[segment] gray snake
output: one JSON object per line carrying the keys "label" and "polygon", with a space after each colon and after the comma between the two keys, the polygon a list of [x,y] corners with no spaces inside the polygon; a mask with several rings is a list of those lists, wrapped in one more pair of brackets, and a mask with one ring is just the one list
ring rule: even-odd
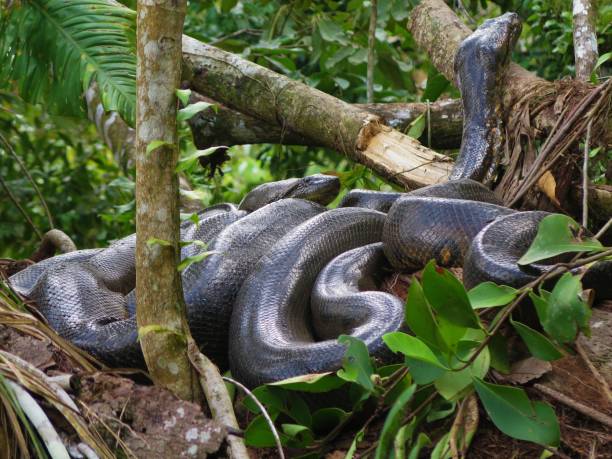
{"label": "gray snake", "polygon": [[[358,190],[350,191],[335,210],[324,208],[339,193],[339,179],[320,175],[262,185],[249,193],[238,207],[228,204],[214,206],[199,214],[199,224],[185,223],[181,226],[181,239],[205,242],[213,254],[181,273],[191,332],[203,351],[222,368],[229,366],[236,378],[251,386],[302,374],[335,370],[339,367],[346,348],[335,340],[339,334],[349,334],[364,340],[372,356],[385,357],[381,336],[401,328],[403,320],[403,302],[392,295],[377,290],[384,270],[417,270],[433,257],[442,266],[464,266],[464,280],[468,288],[487,279],[517,287],[531,280],[540,272],[538,267],[519,267],[516,262],[533,238],[544,212],[519,212],[503,207],[492,192],[477,181],[489,181],[496,169],[495,152],[499,147],[498,114],[499,97],[495,89],[520,27],[516,15],[508,14],[484,23],[459,49],[456,66],[466,113],[466,124],[461,151],[450,181],[406,193],[381,193]],[[11,277],[10,282],[17,292],[35,300],[43,316],[60,334],[111,365],[145,367],[137,336],[135,308],[134,234],[104,249],[84,250],[47,259]],[[182,248],[182,258],[194,255],[202,249],[196,243]],[[610,278],[610,268],[606,268],[602,276]]]}

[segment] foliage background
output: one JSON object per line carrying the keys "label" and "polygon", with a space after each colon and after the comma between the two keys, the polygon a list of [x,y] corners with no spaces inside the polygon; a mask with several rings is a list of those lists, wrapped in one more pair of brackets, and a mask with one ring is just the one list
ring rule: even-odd
{"label": "foliage background", "polygon": [[[295,1],[259,0],[253,1],[211,0],[190,3],[184,33],[232,52],[350,102],[365,102],[366,88],[367,34],[371,2],[359,0]],[[103,246],[112,240],[133,232],[133,171],[123,171],[116,165],[110,152],[102,143],[90,123],[86,119],[62,117],[48,112],[48,107],[28,104],[21,100],[13,81],[0,81],[0,132],[8,139],[27,166],[43,193],[54,217],[56,226],[69,234],[80,248]],[[233,147],[230,152],[232,158],[224,167],[224,175],[209,182],[198,169],[190,172],[190,179],[198,188],[205,205],[226,201],[238,202],[249,189],[262,182],[324,171],[333,171],[341,175],[345,189],[356,187],[379,188],[388,186],[367,171],[335,153],[323,149],[272,145]],[[424,54],[417,49],[405,26],[413,0],[379,0],[376,39],[377,62],[374,87],[376,102],[407,102],[459,95],[432,67]],[[524,21],[523,32],[514,56],[515,61],[549,80],[573,75],[573,56],[570,0],[513,0],[493,2],[482,0],[453,4],[467,22],[473,24],[506,11],[517,11]],[[30,255],[38,242],[36,236],[3,192],[0,202],[0,257],[24,257]],[[7,151],[0,149],[0,173],[42,232],[49,228],[42,206],[22,172]],[[612,4],[599,2],[598,33],[600,55],[612,48]],[[592,177],[599,182],[605,181],[604,172],[611,152],[599,152],[593,164]],[[183,149],[186,154],[194,148],[185,129],[183,133]],[[127,6],[134,7],[134,1],[123,1]],[[610,72],[604,65],[602,75]]]}

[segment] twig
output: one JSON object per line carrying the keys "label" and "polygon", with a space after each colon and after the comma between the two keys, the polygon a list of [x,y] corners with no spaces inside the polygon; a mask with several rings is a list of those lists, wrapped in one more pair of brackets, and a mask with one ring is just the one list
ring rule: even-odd
{"label": "twig", "polygon": [[612,255],[612,249],[610,249],[592,256],[588,257],[569,263],[559,263],[553,266],[551,270],[547,271],[531,282],[519,289],[520,293],[510,305],[506,306],[498,321],[492,326],[491,330],[487,332],[487,335],[467,361],[460,367],[453,370],[460,371],[466,369],[475,361],[478,356],[489,343],[493,336],[498,332],[500,328],[513,311],[528,294],[536,287],[545,281],[558,276],[572,269],[577,268],[606,257]]}
{"label": "twig", "polygon": [[575,346],[578,353],[588,367],[595,378],[600,384],[604,392],[609,403],[612,403],[612,394],[609,386],[605,378],[601,374],[598,369],[594,366],[592,362],[588,356],[584,348],[579,341],[576,341]]}
{"label": "twig", "polygon": [[[566,135],[570,130],[576,121],[584,118],[583,114],[588,109],[593,113],[600,108],[600,104],[604,101],[608,91],[612,85],[612,80],[609,80],[604,83],[592,91],[580,101],[567,120],[559,127],[558,132],[555,127],[546,141],[519,189],[513,198],[508,204],[508,207],[515,205],[552,165],[571,144],[575,138],[581,133],[578,130],[568,138]],[[554,151],[556,156],[546,167],[542,167],[548,155]],[[593,104],[593,100],[603,94],[598,101]],[[556,153],[555,148],[561,144]]]}
{"label": "twig", "polygon": [[431,148],[431,109],[430,111],[431,104],[429,99],[427,99],[427,130],[428,148]]}
{"label": "twig", "polygon": [[[239,427],[227,389],[217,368],[207,357],[200,352],[197,345],[193,339],[189,339],[188,344],[188,356],[190,361],[200,376],[200,383],[205,396],[214,419],[220,423],[228,426],[233,429],[239,429]],[[249,455],[242,438],[232,435],[228,435],[227,440],[231,453],[232,459],[248,459]]]}
{"label": "twig", "polygon": [[611,417],[592,408],[574,400],[567,396],[553,389],[536,382],[533,387],[552,398],[597,421],[605,425],[610,428],[612,428],[612,417]]}
{"label": "twig", "polygon": [[368,38],[368,51],[367,74],[367,103],[373,103],[374,99],[373,83],[374,77],[375,55],[375,46],[376,38],[375,34],[376,30],[377,14],[377,0],[371,0],[371,9]]}
{"label": "twig", "polygon": [[20,212],[24,218],[29,224],[40,239],[42,240],[43,236],[41,232],[35,225],[25,210],[21,205],[17,199],[13,194],[1,175],[0,176],[0,184],[9,198],[17,208]]}
{"label": "twig", "polygon": [[50,230],[54,228],[53,219],[49,209],[45,200],[41,192],[33,178],[30,174],[27,168],[20,158],[16,153],[11,145],[1,133],[0,135],[0,139],[4,144],[6,148],[16,161],[27,178],[31,184],[39,198],[47,216]]}
{"label": "twig", "polygon": [[612,225],[612,216],[602,227],[596,234],[593,238],[598,239],[602,237]]}
{"label": "twig", "polygon": [[66,449],[57,432],[43,410],[30,394],[18,384],[6,378],[6,382],[13,392],[17,401],[25,414],[30,421],[44,443],[50,455],[53,459],[69,459],[70,457]]}
{"label": "twig", "polygon": [[257,405],[269,426],[272,433],[274,437],[279,455],[280,459],[285,459],[284,452],[280,438],[275,426],[272,420],[267,412],[265,408],[261,403],[248,388],[235,380],[229,377],[223,376],[222,379],[233,384],[239,388]]}
{"label": "twig", "polygon": [[589,150],[589,146],[592,124],[593,120],[590,120],[588,124],[584,148],[583,166],[582,183],[583,188],[582,199],[582,226],[587,229],[588,219],[588,172]]}

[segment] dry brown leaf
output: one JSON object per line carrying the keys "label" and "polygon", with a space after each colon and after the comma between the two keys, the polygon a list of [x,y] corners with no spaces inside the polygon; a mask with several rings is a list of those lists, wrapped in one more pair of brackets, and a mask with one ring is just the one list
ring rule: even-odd
{"label": "dry brown leaf", "polygon": [[554,177],[550,171],[546,171],[538,181],[537,184],[539,189],[554,203],[560,207],[559,201],[556,196],[556,181]]}
{"label": "dry brown leaf", "polygon": [[552,366],[550,362],[544,361],[534,357],[530,357],[514,363],[511,368],[511,372],[507,375],[503,375],[503,379],[508,382],[516,384],[524,384],[533,380],[541,377],[552,370]]}

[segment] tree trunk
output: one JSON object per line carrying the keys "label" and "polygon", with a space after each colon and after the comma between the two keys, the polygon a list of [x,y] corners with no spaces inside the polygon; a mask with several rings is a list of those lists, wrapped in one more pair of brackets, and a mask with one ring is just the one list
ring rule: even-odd
{"label": "tree trunk", "polygon": [[[136,274],[137,319],[140,341],[149,372],[155,383],[170,390],[182,399],[192,400],[201,398],[197,376],[191,366],[187,354],[187,339],[189,335],[180,276],[177,269],[180,257],[179,243],[178,181],[175,172],[178,156],[176,121],[177,102],[175,91],[180,85],[181,59],[181,38],[187,0],[139,0],[137,19],[137,58],[136,175],[136,225],[137,229]],[[147,153],[147,147],[156,141],[160,142],[158,147]]]}
{"label": "tree trunk", "polygon": [[598,59],[598,50],[596,32],[596,5],[590,0],[573,0],[573,34],[575,61],[575,68],[576,78],[584,81],[588,81]]}

